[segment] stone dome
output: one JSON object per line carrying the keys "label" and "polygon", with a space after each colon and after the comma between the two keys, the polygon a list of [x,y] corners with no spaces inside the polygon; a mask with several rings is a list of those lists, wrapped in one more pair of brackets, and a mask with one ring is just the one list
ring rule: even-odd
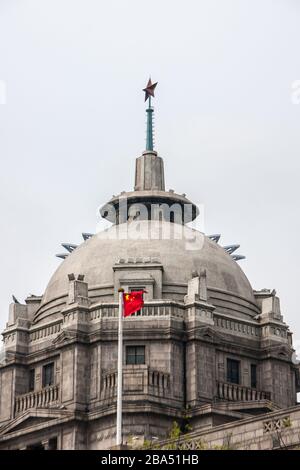
{"label": "stone dome", "polygon": [[237,262],[219,245],[200,232],[183,225],[162,221],[149,221],[145,220],[130,222],[112,226],[108,229],[95,235],[83,243],[70,254],[61,264],[52,277],[45,291],[41,305],[35,316],[35,322],[49,320],[49,314],[55,319],[61,318],[61,311],[66,303],[68,292],[68,275],[72,273],[84,275],[89,288],[89,296],[92,303],[103,302],[111,302],[115,300],[114,272],[113,267],[120,262],[127,262],[139,264],[154,262],[162,265],[162,298],[183,302],[184,296],[187,292],[187,283],[194,271],[206,270],[209,301],[215,306],[217,310],[235,316],[248,318],[257,314],[258,310],[251,285]]}

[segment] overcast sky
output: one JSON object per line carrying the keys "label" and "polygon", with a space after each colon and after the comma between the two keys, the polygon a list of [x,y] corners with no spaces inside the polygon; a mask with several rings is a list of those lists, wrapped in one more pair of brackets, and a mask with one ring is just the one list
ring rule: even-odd
{"label": "overcast sky", "polygon": [[145,148],[145,116],[142,90],[150,74],[158,83],[155,101],[155,134],[156,148],[165,161],[166,185],[205,206],[205,232],[222,234],[221,244],[241,243],[240,253],[248,257],[239,263],[255,289],[275,287],[280,297],[284,317],[294,333],[294,340],[300,340],[299,284],[300,276],[299,232],[300,106],[292,92],[300,77],[300,0],[150,0],[0,0],[0,204],[1,216],[0,327],[4,328],[12,293],[22,302],[29,293],[42,294],[59,261],[55,256],[61,242],[81,242],[81,231],[95,232],[97,222],[97,207],[119,191],[133,189],[134,160]]}

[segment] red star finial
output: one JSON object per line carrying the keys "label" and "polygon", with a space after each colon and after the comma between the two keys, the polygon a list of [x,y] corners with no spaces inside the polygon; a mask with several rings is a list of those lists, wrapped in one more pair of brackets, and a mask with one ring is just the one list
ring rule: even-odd
{"label": "red star finial", "polygon": [[152,84],[151,78],[149,78],[148,83],[145,89],[142,90],[145,92],[145,101],[147,101],[147,100],[150,96],[154,97],[154,93],[155,87],[156,87],[158,82]]}

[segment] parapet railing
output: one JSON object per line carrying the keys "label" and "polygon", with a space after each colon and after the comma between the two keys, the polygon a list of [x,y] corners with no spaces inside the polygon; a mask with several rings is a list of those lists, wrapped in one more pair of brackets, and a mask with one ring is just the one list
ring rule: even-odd
{"label": "parapet railing", "polygon": [[[180,306],[174,302],[170,301],[163,302],[154,302],[145,304],[143,308],[131,316],[134,317],[175,317],[184,318],[184,306]],[[101,318],[118,318],[118,304],[103,304],[94,309],[90,313],[90,319],[93,320]]]}
{"label": "parapet railing", "polygon": [[[142,389],[139,391],[142,393],[148,393],[156,395],[160,395],[166,393],[170,391],[170,374],[166,372],[155,370],[147,366],[143,366],[143,368],[134,369],[130,371],[130,379],[145,372],[144,379]],[[101,390],[102,398],[113,397],[117,392],[117,373],[116,369],[111,371],[107,371],[102,374],[102,383]],[[124,382],[124,393],[126,393],[126,382],[127,378],[125,373]],[[146,388],[149,387],[148,392],[147,392]]]}
{"label": "parapet railing", "polygon": [[236,384],[221,382],[217,382],[217,398],[230,401],[249,401],[266,400],[270,400],[271,396],[270,392],[261,391],[243,386]]}
{"label": "parapet railing", "polygon": [[16,396],[15,403],[15,414],[20,413],[25,411],[31,408],[46,408],[58,402],[59,384],[43,388],[39,391],[35,391],[27,393],[23,395]]}
{"label": "parapet railing", "polygon": [[61,320],[49,324],[43,325],[40,327],[31,329],[29,335],[29,340],[30,342],[39,340],[49,336],[58,334],[61,330],[62,322]]}

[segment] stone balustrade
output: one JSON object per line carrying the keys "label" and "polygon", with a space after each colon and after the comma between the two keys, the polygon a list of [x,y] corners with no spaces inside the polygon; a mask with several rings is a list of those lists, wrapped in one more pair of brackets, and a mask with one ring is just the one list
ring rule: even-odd
{"label": "stone balustrade", "polygon": [[164,389],[166,390],[170,388],[170,374],[155,370],[149,369],[148,374],[148,384],[155,389],[155,388],[163,390]]}
{"label": "stone balustrade", "polygon": [[[180,306],[174,302],[166,301],[164,302],[153,302],[145,303],[144,307],[139,311],[130,316],[132,317],[175,317],[184,318],[184,306]],[[91,311],[90,315],[90,319],[93,320],[101,318],[118,318],[118,304],[103,304]]]}
{"label": "stone balustrade", "polygon": [[230,318],[228,316],[219,314],[220,313],[215,313],[214,316],[215,326],[221,329],[229,330],[230,334],[244,335],[254,337],[261,338],[261,329],[256,322],[236,319]]}
{"label": "stone balustrade", "polygon": [[218,382],[217,385],[217,396],[219,399],[231,401],[247,401],[266,400],[270,400],[271,396],[269,392],[261,391],[242,386],[237,384]]}
{"label": "stone balustrade", "polygon": [[52,385],[44,388],[39,391],[35,391],[22,395],[16,396],[15,403],[15,413],[17,414],[25,411],[31,408],[46,408],[58,402],[59,385]]}
{"label": "stone balustrade", "polygon": [[[162,393],[166,393],[170,391],[170,374],[168,373],[152,369],[145,365],[136,366],[131,370],[124,367],[123,388],[123,392],[128,392],[127,383],[131,378],[142,374],[144,377],[143,383],[141,387],[138,391],[141,393],[146,393],[149,386],[149,392],[154,395],[161,395]],[[115,396],[117,392],[117,370],[109,371],[102,374],[102,398],[106,398]]]}
{"label": "stone balustrade", "polygon": [[103,374],[102,379],[102,390],[106,393],[114,395],[116,393],[117,381],[117,371],[113,371]]}
{"label": "stone balustrade", "polygon": [[61,330],[62,322],[61,320],[48,324],[47,324],[41,327],[36,328],[32,328],[30,331],[29,340],[31,342],[39,340],[49,336],[58,334]]}

